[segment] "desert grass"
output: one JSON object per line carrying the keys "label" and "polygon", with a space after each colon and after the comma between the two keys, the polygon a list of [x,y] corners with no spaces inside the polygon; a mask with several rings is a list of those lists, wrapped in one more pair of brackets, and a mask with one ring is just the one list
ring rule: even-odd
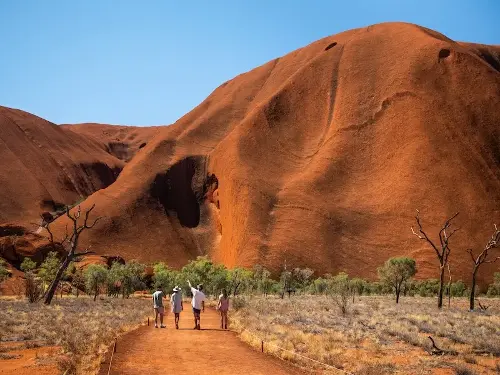
{"label": "desert grass", "polygon": [[97,374],[101,356],[115,337],[143,323],[151,310],[149,301],[142,298],[118,299],[104,299],[96,301],[85,298],[63,298],[53,302],[51,306],[46,306],[42,303],[36,304],[30,304],[25,301],[0,299],[0,344],[5,344],[0,347],[7,348],[13,344],[17,346],[22,345],[27,349],[43,346],[54,346],[60,348],[60,355],[55,359],[60,370],[67,375],[74,374]]}
{"label": "desert grass", "polygon": [[[500,299],[488,300],[490,307],[486,312],[469,312],[466,308],[468,302],[464,299],[455,299],[451,307],[439,311],[433,298],[408,297],[403,299],[398,306],[390,297],[356,297],[356,302],[350,305],[347,315],[341,314],[332,298],[327,296],[296,296],[289,299],[255,297],[247,298],[244,306],[231,314],[231,327],[240,333],[243,340],[260,349],[262,339],[267,352],[292,361],[303,367],[326,373],[373,374],[430,374],[439,369],[453,371],[468,369],[473,373],[482,374],[496,373],[500,360]],[[444,355],[431,355],[431,343],[428,336],[432,336]],[[326,368],[291,353],[291,351],[334,367]]]}

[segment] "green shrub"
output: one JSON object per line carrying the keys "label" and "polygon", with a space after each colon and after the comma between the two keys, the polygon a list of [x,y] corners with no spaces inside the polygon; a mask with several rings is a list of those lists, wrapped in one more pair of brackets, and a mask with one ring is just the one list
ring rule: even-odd
{"label": "green shrub", "polygon": [[1,282],[7,278],[8,276],[9,278],[10,273],[7,268],[7,265],[4,259],[0,258],[0,282]]}
{"label": "green shrub", "polygon": [[31,259],[27,257],[26,256],[20,266],[20,269],[25,272],[28,272],[34,270],[36,267],[36,263]]}

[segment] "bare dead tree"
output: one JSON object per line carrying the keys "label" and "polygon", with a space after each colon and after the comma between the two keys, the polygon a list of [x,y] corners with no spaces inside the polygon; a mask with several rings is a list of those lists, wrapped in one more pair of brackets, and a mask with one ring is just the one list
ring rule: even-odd
{"label": "bare dead tree", "polygon": [[500,246],[500,231],[495,224],[494,226],[495,230],[492,236],[479,255],[474,256],[472,248],[467,250],[470,255],[472,260],[474,264],[473,268],[470,298],[470,311],[474,310],[475,304],[475,299],[476,277],[480,266],[485,263],[493,263],[499,260],[500,256],[489,260],[489,251]]}
{"label": "bare dead tree", "polygon": [[[79,223],[81,215],[81,207],[79,206],[74,214],[71,214],[69,206],[66,207],[66,215],[72,222],[71,234],[68,233],[68,227],[66,226],[65,236],[60,243],[66,250],[67,254],[56,274],[56,276],[45,294],[45,303],[49,306],[56,291],[60,281],[65,271],[71,262],[76,258],[93,253],[88,248],[81,252],[77,252],[79,239],[80,235],[84,230],[93,228],[102,217],[97,217],[92,224],[89,224],[89,217],[96,204],[86,211],[83,219],[83,223]],[[44,227],[48,234],[49,241],[54,245],[54,236],[50,228],[50,223],[47,223]]]}
{"label": "bare dead tree", "polygon": [[438,296],[438,308],[442,308],[443,302],[444,277],[445,269],[447,266],[451,250],[449,246],[449,239],[460,229],[455,227],[448,235],[447,230],[450,229],[452,220],[458,216],[458,212],[448,219],[438,233],[440,243],[438,247],[428,236],[424,230],[421,223],[418,210],[415,218],[418,226],[418,232],[415,231],[413,227],[411,227],[412,233],[420,239],[427,241],[434,250],[439,261],[440,276],[440,280]]}
{"label": "bare dead tree", "polygon": [[432,355],[458,355],[458,352],[457,352],[453,350],[446,350],[439,348],[435,342],[435,340],[430,336],[427,337],[430,339],[432,346],[432,347],[429,352]]}
{"label": "bare dead tree", "polygon": [[448,308],[452,307],[451,306],[451,294],[452,276],[449,262],[447,263],[448,277],[449,277],[448,284]]}

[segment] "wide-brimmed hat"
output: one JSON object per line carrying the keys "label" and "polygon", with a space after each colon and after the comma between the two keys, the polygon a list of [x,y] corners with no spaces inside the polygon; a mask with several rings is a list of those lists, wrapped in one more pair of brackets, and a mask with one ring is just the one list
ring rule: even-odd
{"label": "wide-brimmed hat", "polygon": [[174,292],[177,292],[181,290],[181,288],[177,286],[176,285],[173,289]]}

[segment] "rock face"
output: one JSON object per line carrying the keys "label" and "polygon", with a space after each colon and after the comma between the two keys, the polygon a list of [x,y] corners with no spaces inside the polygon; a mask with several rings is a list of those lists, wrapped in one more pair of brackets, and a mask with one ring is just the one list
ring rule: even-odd
{"label": "rock face", "polygon": [[[318,273],[345,271],[356,276],[375,277],[377,267],[391,256],[408,255],[417,259],[420,277],[436,277],[438,266],[433,250],[410,233],[415,209],[419,208],[425,228],[436,236],[445,219],[457,211],[461,212],[456,222],[461,228],[452,241],[452,272],[467,281],[471,262],[465,249],[482,247],[500,218],[500,47],[458,43],[436,32],[411,24],[387,23],[349,31],[320,40],[239,76],[221,85],[205,101],[171,126],[159,129],[124,167],[115,183],[91,195],[82,205],[82,209],[96,204],[95,212],[104,218],[82,237],[82,246],[90,245],[99,254],[112,254],[147,262],[161,259],[177,267],[199,254],[209,254],[213,259],[229,266],[262,264],[278,272],[285,259],[290,266],[310,267]],[[480,276],[490,280],[493,268],[484,267]],[[62,216],[54,222],[60,232],[67,222]]]}
{"label": "rock face", "polygon": [[38,220],[43,211],[52,212],[56,211],[66,204],[72,204],[113,183],[123,167],[123,162],[105,151],[99,143],[89,138],[65,130],[58,126],[31,114],[18,110],[0,106],[0,225],[10,222],[27,224]]}
{"label": "rock face", "polygon": [[63,128],[95,140],[103,144],[105,150],[117,158],[126,162],[130,161],[135,154],[142,148],[146,146],[148,141],[158,132],[161,127],[141,127],[113,125],[90,123],[84,123],[82,124],[62,125]]}

